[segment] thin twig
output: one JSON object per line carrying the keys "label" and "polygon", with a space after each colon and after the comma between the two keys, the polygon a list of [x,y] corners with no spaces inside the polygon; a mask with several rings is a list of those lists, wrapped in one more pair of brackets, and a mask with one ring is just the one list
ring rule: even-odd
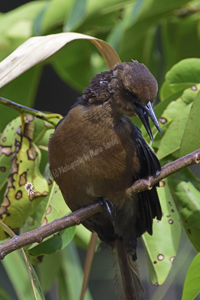
{"label": "thin twig", "polygon": [[93,232],[91,236],[91,238],[89,246],[87,252],[86,261],[85,259],[84,276],[82,286],[81,294],[80,296],[80,300],[84,300],[84,296],[87,288],[88,286],[89,277],[93,260],[98,239],[98,236],[96,232]]}
{"label": "thin twig", "polygon": [[40,227],[36,229],[18,236],[16,235],[11,239],[0,244],[0,261],[8,254],[20,248],[31,244],[35,242],[40,243],[44,240],[43,239],[62,230],[75,225],[78,225],[86,219],[93,215],[102,211],[101,204],[97,203],[92,204],[78,210],[65,217],[55,220],[50,223]]}
{"label": "thin twig", "polygon": [[5,98],[0,97],[0,104],[2,104],[12,108],[16,110],[21,114],[26,113],[34,116],[38,118],[46,121],[50,123],[55,127],[57,124],[58,123],[54,120],[52,119],[55,118],[62,119],[63,117],[59,114],[46,114],[39,111],[22,105],[14,102]]}
{"label": "thin twig", "polygon": [[[0,259],[3,259],[7,254],[12,252],[20,248],[31,244],[35,242],[40,243],[42,242],[44,238],[64,229],[76,225],[78,225],[86,219],[97,213],[102,211],[101,205],[98,203],[94,203],[80,209],[67,216],[52,222],[34,230],[23,234],[18,236],[16,235],[12,238],[4,243],[0,244]],[[194,164],[199,163],[200,159],[200,147],[199,149],[173,162],[169,163],[163,167],[159,176],[155,178],[151,177],[144,179],[136,181],[133,186],[126,190],[127,194],[133,194],[149,189],[161,180],[167,177],[184,168]]]}
{"label": "thin twig", "polygon": [[162,167],[160,175],[155,178],[151,176],[147,178],[136,181],[130,188],[126,190],[127,194],[131,194],[140,192],[146,190],[150,190],[156,184],[160,181],[169,176],[179,171],[184,168],[194,164],[196,164],[200,162],[200,148],[195,151],[181,158],[169,163]]}

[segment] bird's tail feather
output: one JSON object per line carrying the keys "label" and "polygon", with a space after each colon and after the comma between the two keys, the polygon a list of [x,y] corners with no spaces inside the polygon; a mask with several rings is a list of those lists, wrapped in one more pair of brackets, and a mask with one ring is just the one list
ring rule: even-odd
{"label": "bird's tail feather", "polygon": [[133,261],[131,255],[126,253],[123,245],[121,241],[117,239],[115,242],[115,247],[112,252],[113,259],[114,263],[115,275],[115,282],[116,288],[119,294],[119,299],[122,300],[145,300],[146,298],[144,289],[140,281],[136,262]]}

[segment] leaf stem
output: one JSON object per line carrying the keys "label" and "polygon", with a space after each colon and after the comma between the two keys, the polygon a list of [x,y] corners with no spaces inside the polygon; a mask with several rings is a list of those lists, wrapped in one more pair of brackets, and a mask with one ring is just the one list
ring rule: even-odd
{"label": "leaf stem", "polygon": [[12,108],[16,110],[22,115],[23,113],[30,114],[36,117],[46,121],[55,126],[57,125],[57,122],[54,120],[52,119],[55,118],[62,119],[63,117],[62,115],[58,114],[46,114],[40,111],[30,108],[14,102],[5,98],[0,97],[0,104],[2,104]]}

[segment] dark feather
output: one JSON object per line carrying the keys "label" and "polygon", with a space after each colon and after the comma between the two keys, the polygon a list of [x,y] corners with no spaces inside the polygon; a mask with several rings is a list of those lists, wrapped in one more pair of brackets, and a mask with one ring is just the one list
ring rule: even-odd
{"label": "dark feather", "polygon": [[134,262],[130,254],[127,254],[125,251],[124,246],[118,238],[115,242],[115,247],[112,251],[112,255],[114,264],[115,274],[115,284],[119,294],[119,299],[122,300],[145,300],[146,298],[144,289],[141,283],[139,278],[139,274],[136,262]]}
{"label": "dark feather", "polygon": [[110,71],[106,71],[96,75],[95,77],[90,80],[90,85],[84,89],[83,93],[84,95],[83,96],[79,98],[79,100],[78,104],[82,104],[80,103],[87,104],[85,103],[92,104],[100,104],[106,101],[110,98],[110,91],[108,91],[108,84],[111,80],[112,76],[112,72]]}
{"label": "dark feather", "polygon": [[[161,208],[159,200],[155,186],[150,190],[139,193],[139,208],[136,223],[137,237],[141,236],[146,231],[152,235],[152,230],[153,218],[157,217],[158,220],[161,220],[162,214]],[[136,179],[144,178],[148,176],[152,176],[154,177],[158,176],[161,170],[160,162],[154,153],[142,137],[140,130],[134,125],[133,126],[132,137],[135,142],[137,155],[141,167]]]}

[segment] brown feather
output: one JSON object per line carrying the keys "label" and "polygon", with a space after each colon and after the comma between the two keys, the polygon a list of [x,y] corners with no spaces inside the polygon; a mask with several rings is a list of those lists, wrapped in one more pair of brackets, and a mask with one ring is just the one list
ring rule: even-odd
{"label": "brown feather", "polygon": [[[140,131],[125,115],[132,116],[136,115],[134,101],[142,105],[152,102],[157,92],[157,81],[145,66],[135,61],[131,63],[124,63],[116,65],[114,69],[97,75],[90,81],[90,85],[84,90],[84,94],[72,108],[67,115],[58,125],[49,142],[49,159],[51,172],[61,191],[66,202],[72,211],[96,201],[101,197],[107,199],[112,205],[115,211],[114,226],[110,215],[105,211],[89,218],[83,224],[90,230],[97,233],[100,239],[109,245],[114,250],[117,246],[118,255],[123,282],[127,281],[128,287],[134,283],[134,288],[141,289],[138,277],[134,277],[131,270],[127,270],[128,264],[135,268],[134,262],[130,262],[130,257],[136,259],[137,238],[146,231],[152,234],[152,222],[155,217],[161,219],[161,209],[155,186],[152,191],[148,191],[135,195],[126,194],[126,189],[132,185],[136,179],[151,175],[157,176],[160,171],[159,161],[143,139]],[[134,293],[139,295],[143,293],[138,290]]]}

